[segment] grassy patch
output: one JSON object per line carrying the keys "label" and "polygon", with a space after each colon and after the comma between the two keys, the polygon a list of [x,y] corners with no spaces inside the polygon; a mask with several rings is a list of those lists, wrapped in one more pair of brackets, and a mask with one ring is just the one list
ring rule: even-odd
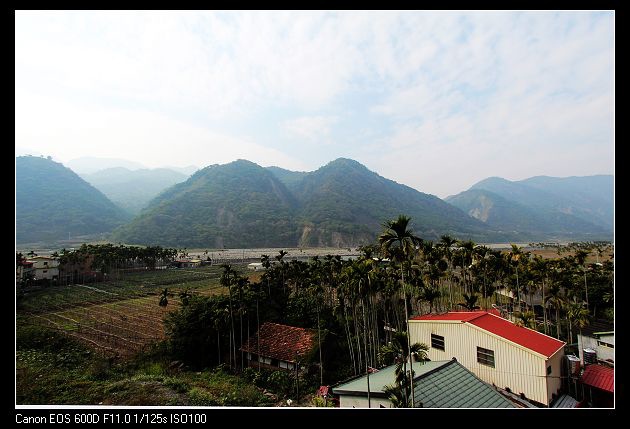
{"label": "grassy patch", "polygon": [[188,371],[170,363],[164,345],[158,345],[148,352],[137,356],[130,361],[117,363],[91,350],[58,332],[41,327],[18,323],[16,356],[17,404],[74,405],[175,406],[254,406],[271,405],[270,400],[255,386],[244,378],[220,370]]}

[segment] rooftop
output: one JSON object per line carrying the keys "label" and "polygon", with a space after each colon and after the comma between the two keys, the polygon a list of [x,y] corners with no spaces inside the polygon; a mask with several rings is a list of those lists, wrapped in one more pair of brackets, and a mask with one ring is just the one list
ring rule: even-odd
{"label": "rooftop", "polygon": [[614,394],[614,369],[599,365],[594,364],[587,366],[581,378],[581,382],[586,385],[591,386]]}
{"label": "rooftop", "polygon": [[588,325],[582,328],[582,335],[590,337],[595,338],[605,332],[610,332],[614,331],[614,323],[610,321],[603,319],[596,319],[594,320],[590,320]]}
{"label": "rooftop", "polygon": [[[396,365],[390,365],[370,374],[369,380],[370,386],[370,393],[375,396],[386,397],[384,390],[385,386],[394,384],[395,380],[395,373]],[[367,376],[363,375],[347,382],[333,387],[333,393],[338,394],[350,394],[367,395]],[[412,365],[415,375],[414,380],[426,373],[447,364],[452,361],[425,361],[424,363],[416,362]]]}
{"label": "rooftop", "polygon": [[554,338],[528,328],[518,326],[511,322],[495,314],[484,311],[474,311],[470,312],[450,312],[442,314],[432,314],[414,317],[410,320],[423,321],[444,321],[468,323],[526,348],[547,357],[550,357],[563,347],[565,343]]}
{"label": "rooftop", "polygon": [[[513,404],[494,388],[481,380],[455,360],[443,361],[427,361],[423,363],[414,363],[413,368],[415,374],[414,381],[414,399],[417,407],[421,405],[426,408],[513,408]],[[396,365],[391,365],[369,375],[370,393],[373,397],[386,397],[384,390],[385,386],[394,384]],[[364,375],[337,386],[333,387],[334,394],[350,394],[360,396],[367,396],[367,376]]]}
{"label": "rooftop", "polygon": [[426,374],[414,383],[414,401],[416,407],[433,408],[515,408],[513,404],[493,387],[481,380],[455,360],[451,360],[436,370]]}
{"label": "rooftop", "polygon": [[[248,339],[241,349],[246,352],[253,353],[262,356],[289,362],[296,362],[296,355],[303,357],[312,351],[317,342],[317,331],[313,330],[268,322],[261,325],[257,333]],[[259,339],[260,337],[260,350],[259,347]]]}

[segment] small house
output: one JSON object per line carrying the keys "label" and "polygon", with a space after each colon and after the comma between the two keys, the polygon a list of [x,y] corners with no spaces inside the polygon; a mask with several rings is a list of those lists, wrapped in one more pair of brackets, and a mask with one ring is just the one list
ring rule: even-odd
{"label": "small house", "polygon": [[306,363],[311,361],[318,345],[317,330],[296,327],[274,323],[267,322],[260,326],[256,334],[250,337],[241,348],[247,355],[248,366],[282,370],[295,370],[297,365],[302,366]]}
{"label": "small house", "polygon": [[29,258],[27,262],[31,262],[33,265],[33,274],[35,280],[56,280],[59,275],[59,259],[47,256],[34,256],[36,257]]}
{"label": "small house", "polygon": [[176,267],[179,268],[194,268],[198,267],[202,265],[202,260],[198,259],[179,259],[171,262],[171,265]]}

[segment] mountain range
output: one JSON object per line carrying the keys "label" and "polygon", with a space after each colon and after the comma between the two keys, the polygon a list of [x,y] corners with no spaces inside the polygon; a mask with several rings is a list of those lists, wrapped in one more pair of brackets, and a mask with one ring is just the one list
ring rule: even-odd
{"label": "mountain range", "polygon": [[[469,190],[443,200],[385,178],[353,160],[340,158],[312,172],[297,172],[275,167],[263,167],[245,160],[206,167],[189,176],[166,169],[150,169],[109,168],[79,176],[59,163],[40,157],[17,157],[16,162],[16,242],[41,241],[58,237],[62,231],[111,232],[110,239],[131,244],[156,244],[175,247],[212,248],[323,246],[347,247],[371,243],[383,229],[383,223],[402,214],[411,216],[414,233],[425,239],[436,240],[443,234],[479,242],[499,242],[563,240],[612,240],[613,186],[612,176],[591,176],[575,178],[534,177],[516,183],[499,178],[490,178],[473,185]],[[69,222],[79,218],[84,219],[78,224]]]}
{"label": "mountain range", "polygon": [[496,177],[485,179],[475,184],[468,190],[453,196],[449,196],[445,200],[494,229],[520,236],[522,240],[530,240],[544,237],[548,240],[586,240],[590,239],[595,240],[599,237],[612,237],[614,220],[614,183],[612,175],[596,175],[592,176],[558,178],[545,176],[538,176],[519,181],[511,181]]}

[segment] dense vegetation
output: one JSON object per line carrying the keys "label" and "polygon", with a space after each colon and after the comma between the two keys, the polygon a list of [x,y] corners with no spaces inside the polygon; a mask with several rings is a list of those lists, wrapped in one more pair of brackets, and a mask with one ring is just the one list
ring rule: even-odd
{"label": "dense vegetation", "polygon": [[274,403],[251,383],[241,377],[230,374],[220,368],[197,371],[184,371],[180,365],[174,365],[160,345],[127,361],[118,362],[98,354],[84,345],[59,333],[18,319],[16,350],[16,404],[77,405],[178,406],[270,406]]}
{"label": "dense vegetation", "polygon": [[16,158],[16,243],[40,242],[67,239],[69,234],[76,236],[109,232],[129,219],[129,216],[116,206],[104,195],[73,172],[61,164],[42,157],[25,156]]}
{"label": "dense vegetation", "polygon": [[518,230],[526,237],[545,237],[549,239],[582,240],[608,240],[612,239],[613,223],[613,194],[614,190],[613,175],[595,175],[595,176],[559,178],[540,176],[514,182],[496,177],[488,178],[477,183],[468,190],[457,195],[449,197],[445,200],[471,215],[482,220],[489,226],[509,230]]}
{"label": "dense vegetation", "polygon": [[82,174],[83,178],[104,194],[114,203],[131,214],[136,215],[155,197],[162,191],[178,183],[185,181],[189,176],[172,170],[163,168],[130,170],[126,168],[118,167],[106,169],[90,174]]}
{"label": "dense vegetation", "polygon": [[211,166],[199,171],[187,181],[171,188],[159,195],[143,213],[132,222],[116,231],[115,238],[129,243],[195,247],[262,247],[335,246],[346,247],[369,243],[379,231],[382,221],[404,211],[417,219],[420,232],[429,238],[437,239],[440,234],[450,234],[480,240],[506,240],[508,235],[491,231],[482,223],[436,197],[422,193],[384,178],[352,160],[339,159],[311,173],[297,173],[275,168],[266,169],[247,161],[240,160],[229,164]]}

